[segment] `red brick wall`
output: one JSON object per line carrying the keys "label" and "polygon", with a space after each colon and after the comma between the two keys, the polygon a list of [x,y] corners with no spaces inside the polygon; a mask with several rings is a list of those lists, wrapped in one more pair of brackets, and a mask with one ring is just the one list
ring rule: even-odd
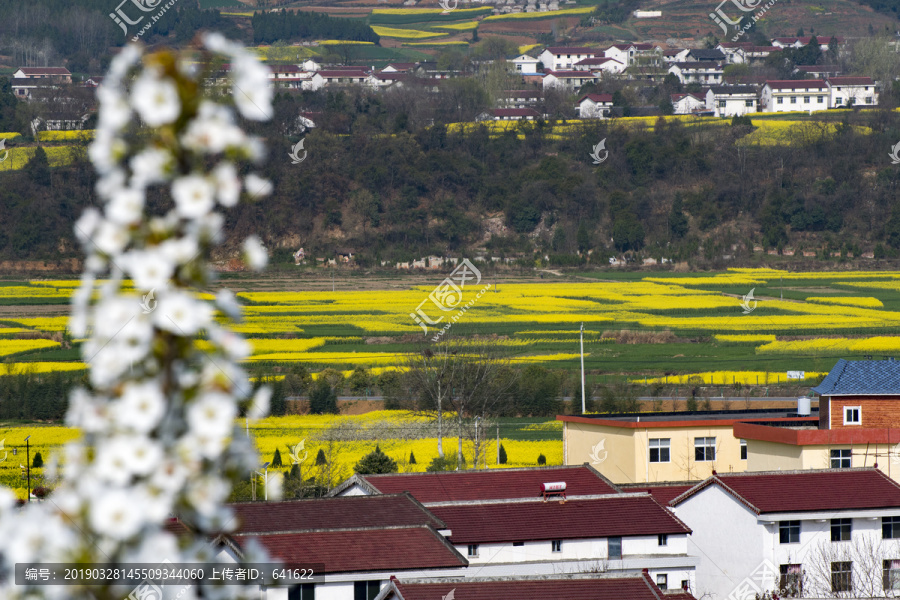
{"label": "red brick wall", "polygon": [[[832,397],[828,403],[821,403],[827,406],[824,412],[820,413],[820,421],[830,419],[830,429],[879,428],[900,427],[900,396],[882,396],[880,397]],[[857,425],[844,425],[844,406],[861,406],[861,423]]]}

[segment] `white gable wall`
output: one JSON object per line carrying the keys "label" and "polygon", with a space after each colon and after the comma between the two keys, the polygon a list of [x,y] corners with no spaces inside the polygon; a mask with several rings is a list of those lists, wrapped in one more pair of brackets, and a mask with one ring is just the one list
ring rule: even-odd
{"label": "white gable wall", "polygon": [[688,541],[688,553],[701,559],[696,571],[697,587],[692,594],[697,598],[709,593],[708,600],[724,600],[764,559],[763,547],[766,540],[764,528],[760,526],[754,513],[717,485],[710,485],[675,508],[675,514],[694,531]]}

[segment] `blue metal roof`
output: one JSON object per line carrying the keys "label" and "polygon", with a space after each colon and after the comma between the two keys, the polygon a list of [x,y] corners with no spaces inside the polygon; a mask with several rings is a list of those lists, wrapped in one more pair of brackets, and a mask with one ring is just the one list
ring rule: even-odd
{"label": "blue metal roof", "polygon": [[867,360],[849,361],[840,359],[819,386],[811,390],[823,396],[840,395],[900,395],[900,361],[890,360]]}

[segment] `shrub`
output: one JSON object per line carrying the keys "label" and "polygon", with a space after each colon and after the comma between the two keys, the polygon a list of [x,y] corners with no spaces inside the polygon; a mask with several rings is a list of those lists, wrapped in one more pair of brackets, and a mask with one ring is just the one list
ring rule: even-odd
{"label": "shrub", "polygon": [[537,461],[538,466],[539,465],[546,465],[546,458],[543,454],[539,454]]}
{"label": "shrub", "polygon": [[39,499],[43,499],[49,493],[48,489],[42,486],[36,486],[32,491],[34,496]]}
{"label": "shrub", "polygon": [[[450,456],[448,455],[444,457],[435,457],[426,469],[426,472],[432,472],[453,471],[457,470],[457,460],[456,456]],[[463,457],[459,465],[461,469],[465,469],[466,465],[465,459]]]}
{"label": "shrub", "polygon": [[41,453],[37,452],[34,457],[32,464],[32,468],[43,468],[44,462]]}
{"label": "shrub", "polygon": [[270,466],[275,467],[279,467],[283,466],[280,450],[276,449]]}
{"label": "shrub", "polygon": [[417,464],[417,462],[413,452],[411,450],[409,460],[409,464]]}
{"label": "shrub", "polygon": [[365,456],[359,461],[355,467],[355,471],[360,474],[380,474],[397,472],[397,463],[380,450],[380,446],[376,446],[376,449]]}
{"label": "shrub", "polygon": [[320,448],[316,456],[315,463],[317,466],[326,465],[327,461],[324,451]]}
{"label": "shrub", "polygon": [[502,443],[501,443],[499,451],[499,463],[502,464],[507,464],[508,459],[506,451]]}
{"label": "shrub", "polygon": [[310,413],[315,414],[322,414],[329,413],[338,414],[337,399],[337,395],[334,389],[324,378],[320,378],[316,382],[310,394]]}

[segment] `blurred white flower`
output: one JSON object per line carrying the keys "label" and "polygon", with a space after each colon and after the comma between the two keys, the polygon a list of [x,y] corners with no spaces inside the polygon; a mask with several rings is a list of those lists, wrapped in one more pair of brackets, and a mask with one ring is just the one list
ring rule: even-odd
{"label": "blurred white flower", "polygon": [[247,143],[247,136],[234,122],[232,111],[226,107],[210,101],[202,101],[198,110],[198,117],[188,127],[182,139],[183,144],[189,149],[209,153],[220,153],[230,147],[240,147]]}
{"label": "blurred white flower", "polygon": [[214,187],[206,178],[199,175],[188,175],[175,180],[172,185],[172,193],[176,206],[176,210],[183,218],[198,219],[206,215],[214,207]]}
{"label": "blurred white flower", "polygon": [[257,235],[252,235],[245,239],[243,246],[244,259],[253,271],[260,271],[264,269],[268,261],[268,254]]}
{"label": "blurred white flower", "polygon": [[122,188],[113,196],[106,209],[106,214],[110,220],[120,225],[129,225],[138,222],[143,217],[144,199],[144,194],[141,190],[130,188]]}
{"label": "blurred white flower", "polygon": [[164,182],[167,178],[167,171],[170,167],[173,161],[173,157],[169,151],[159,148],[149,148],[131,158],[130,164],[132,172],[132,185],[139,187],[145,187],[152,184]]}
{"label": "blurred white flower", "polygon": [[124,254],[120,263],[130,274],[136,289],[146,291],[165,286],[174,273],[175,264],[159,248],[140,250],[132,250]]}
{"label": "blurred white flower", "polygon": [[125,489],[119,488],[108,488],[98,494],[89,508],[89,518],[91,526],[94,530],[115,540],[122,540],[132,537],[140,531],[145,522],[145,505]]}
{"label": "blurred white flower", "polygon": [[189,482],[186,497],[196,511],[202,515],[209,515],[215,512],[219,505],[223,503],[227,498],[230,491],[230,486],[220,479],[215,477],[205,476]]}
{"label": "blurred white flower", "polygon": [[208,328],[208,338],[215,344],[220,347],[231,360],[238,361],[245,359],[252,353],[252,346],[245,339],[229,330],[218,327],[213,325]]}
{"label": "blurred white flower", "polygon": [[83,245],[87,246],[97,231],[103,219],[100,211],[92,207],[88,207],[82,214],[75,224],[74,230],[77,238]]}
{"label": "blurred white flower", "polygon": [[197,257],[199,252],[197,241],[191,237],[181,237],[177,238],[171,238],[166,240],[160,244],[159,248],[162,253],[168,260],[177,265],[181,265],[186,264]]}
{"label": "blurred white flower", "polygon": [[241,317],[242,311],[240,304],[237,301],[235,294],[230,290],[226,289],[222,289],[217,292],[215,302],[217,307],[230,318],[236,320]]}
{"label": "blurred white flower", "polygon": [[241,182],[234,165],[229,162],[221,162],[213,171],[213,176],[215,177],[217,189],[217,197],[220,204],[225,207],[231,207],[236,205],[240,196],[241,186]]}
{"label": "blurred white flower", "polygon": [[122,251],[129,242],[129,235],[127,230],[121,225],[105,219],[99,226],[95,234],[91,236],[90,242],[99,250],[108,255],[115,255]]}
{"label": "blurred white flower", "polygon": [[268,415],[270,408],[270,401],[272,394],[272,388],[269,386],[264,386],[259,388],[253,396],[249,407],[247,411],[247,418],[254,420],[262,418]]}
{"label": "blurred white flower", "polygon": [[231,433],[237,412],[235,403],[229,395],[217,392],[209,392],[194,400],[187,409],[187,422],[192,432],[198,435],[218,436],[223,438]]}
{"label": "blurred white flower", "polygon": [[107,128],[98,128],[95,133],[95,137],[88,149],[88,155],[95,167],[101,175],[105,175],[110,171],[118,167],[118,159],[127,151],[127,147],[125,143],[121,138],[117,137],[113,131]]}
{"label": "blurred white flower", "polygon": [[158,382],[154,380],[127,383],[122,390],[121,397],[115,406],[117,420],[126,428],[142,433],[147,433],[157,426],[165,413],[166,403]]}
{"label": "blurred white flower", "polygon": [[106,483],[118,486],[123,486],[131,480],[132,472],[129,462],[130,454],[130,443],[128,438],[124,436],[117,436],[112,438],[104,439],[98,444],[94,461],[96,475]]}
{"label": "blurred white flower", "polygon": [[94,433],[106,431],[109,426],[109,406],[104,398],[95,398],[82,389],[74,389],[69,398],[69,409],[66,416],[66,422],[69,426],[76,427],[87,433]]}
{"label": "blurred white flower", "polygon": [[245,177],[245,187],[249,195],[254,199],[270,195],[272,193],[273,187],[270,181],[255,174],[254,172]]}
{"label": "blurred white flower", "polygon": [[138,113],[144,122],[151,127],[156,127],[168,124],[174,121],[180,113],[181,107],[177,89],[173,81],[166,77],[161,77],[151,71],[145,71],[136,81],[132,89],[131,100]]}
{"label": "blurred white flower", "polygon": [[100,104],[100,110],[98,112],[98,128],[110,128],[116,130],[123,128],[131,119],[132,113],[131,107],[126,98],[119,89],[108,85],[101,85],[97,90],[97,97]]}
{"label": "blurred white flower", "polygon": [[163,456],[163,452],[161,446],[147,437],[138,435],[129,437],[128,452],[126,459],[129,468],[132,473],[140,476],[147,475],[154,471],[160,464]]}
{"label": "blurred white flower", "polygon": [[195,335],[199,330],[205,328],[211,320],[211,310],[207,303],[194,297],[189,293],[178,291],[169,291],[161,294],[157,310],[152,313],[154,324],[161,329],[183,336]]}

